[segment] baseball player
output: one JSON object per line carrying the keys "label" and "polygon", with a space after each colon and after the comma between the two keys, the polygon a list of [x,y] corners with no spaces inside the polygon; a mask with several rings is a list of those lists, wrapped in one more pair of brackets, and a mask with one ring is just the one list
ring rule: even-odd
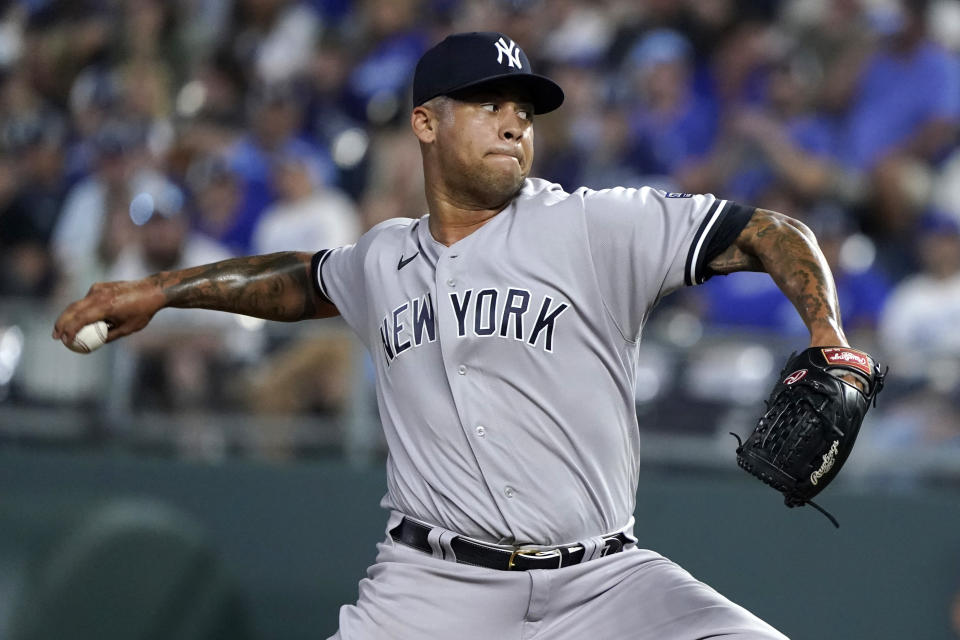
{"label": "baseball player", "polygon": [[832,276],[811,232],[795,219],[707,195],[664,193],[650,188],[564,191],[557,185],[528,176],[533,159],[534,118],[561,106],[564,92],[548,78],[532,73],[526,54],[508,36],[498,33],[464,33],[450,36],[423,55],[414,74],[411,126],[421,146],[429,212],[418,219],[392,219],[375,226],[353,245],[307,253],[282,253],[234,259],[128,282],[99,283],[57,319],[52,337],[69,343],[80,327],[103,318],[111,324],[110,341],[142,329],[162,307],[219,309],[284,322],[341,315],[368,347],[375,363],[379,409],[389,449],[386,534],[354,604],[341,608],[337,639],[503,638],[692,640],[701,638],[784,639],[784,635],[639,542],[632,532],[640,445],[634,403],[634,371],[643,325],[656,303],[674,289],[740,270],[768,271],[811,330],[811,346],[846,347]]}

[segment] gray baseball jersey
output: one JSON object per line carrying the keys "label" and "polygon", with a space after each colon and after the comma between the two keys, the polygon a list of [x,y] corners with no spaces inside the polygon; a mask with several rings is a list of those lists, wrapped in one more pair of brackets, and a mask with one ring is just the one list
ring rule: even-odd
{"label": "gray baseball jersey", "polygon": [[478,230],[448,248],[432,238],[427,218],[389,220],[371,229],[356,244],[318,253],[314,260],[316,286],[323,297],[332,302],[374,355],[379,408],[389,451],[385,507],[475,538],[508,545],[569,543],[620,529],[632,522],[638,478],[639,435],[634,403],[635,365],[642,328],[654,304],[671,290],[705,280],[708,260],[730,245],[753,211],[713,196],[665,193],[650,188],[564,191],[557,185],[530,178],[512,203]]}

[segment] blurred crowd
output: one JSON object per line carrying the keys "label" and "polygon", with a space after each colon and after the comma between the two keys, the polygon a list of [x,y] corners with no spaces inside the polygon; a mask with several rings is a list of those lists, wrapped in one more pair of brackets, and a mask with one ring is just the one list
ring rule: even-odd
{"label": "blurred crowd", "polygon": [[[451,31],[502,30],[523,46],[537,71],[552,76],[567,92],[565,107],[537,121],[535,174],[569,188],[649,185],[676,192],[704,192],[796,216],[814,229],[837,278],[844,322],[852,342],[889,361],[899,382],[898,402],[876,429],[877,442],[960,443],[960,333],[952,324],[960,315],[960,6],[955,0],[257,0],[20,0],[0,4],[0,298],[57,307],[81,295],[95,280],[126,279],[237,255],[289,250],[310,251],[350,243],[374,223],[395,216],[418,217],[426,213],[418,148],[409,128],[409,79],[420,54]],[[201,406],[240,399],[258,412],[335,411],[343,407],[357,362],[341,334],[303,329],[272,340],[256,323],[223,314],[169,310],[157,316],[158,329],[128,342],[139,363],[131,373],[138,403],[170,407]],[[738,274],[668,298],[671,313],[690,316],[709,330],[787,337],[802,347],[805,328],[766,274]]]}

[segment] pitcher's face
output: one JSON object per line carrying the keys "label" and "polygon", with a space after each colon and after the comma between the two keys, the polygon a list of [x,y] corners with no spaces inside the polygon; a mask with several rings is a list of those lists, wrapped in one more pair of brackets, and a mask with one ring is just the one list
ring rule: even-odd
{"label": "pitcher's face", "polygon": [[436,142],[443,178],[446,183],[469,194],[481,204],[487,206],[498,206],[515,195],[529,174],[533,159],[533,106],[521,96],[505,90],[484,90],[462,95],[450,100],[448,112],[442,115],[438,126]]}

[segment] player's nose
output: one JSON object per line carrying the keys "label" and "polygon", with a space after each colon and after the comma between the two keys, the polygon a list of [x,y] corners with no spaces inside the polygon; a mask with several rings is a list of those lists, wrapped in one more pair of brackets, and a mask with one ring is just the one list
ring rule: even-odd
{"label": "player's nose", "polygon": [[527,135],[527,131],[530,123],[519,114],[523,111],[514,105],[500,109],[500,133],[503,138],[510,141],[516,141]]}

